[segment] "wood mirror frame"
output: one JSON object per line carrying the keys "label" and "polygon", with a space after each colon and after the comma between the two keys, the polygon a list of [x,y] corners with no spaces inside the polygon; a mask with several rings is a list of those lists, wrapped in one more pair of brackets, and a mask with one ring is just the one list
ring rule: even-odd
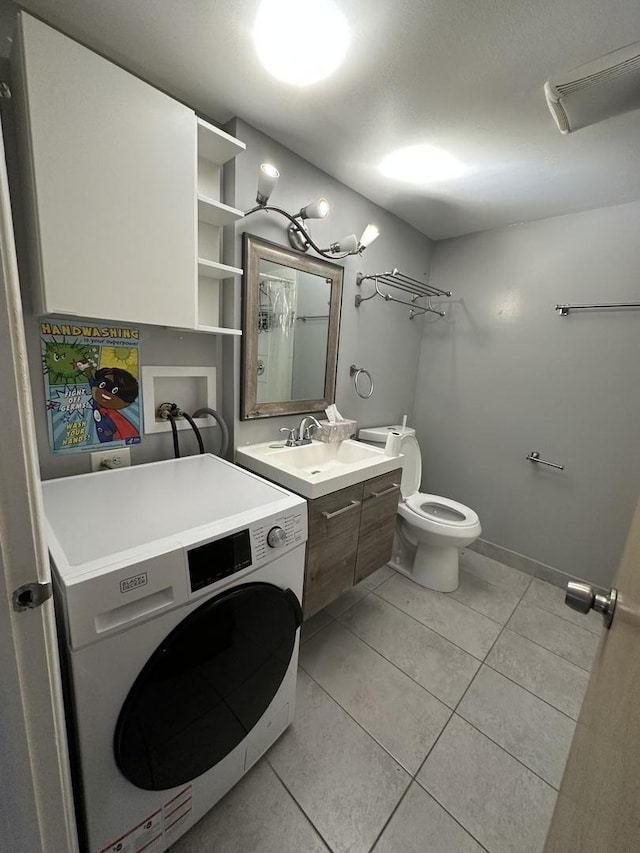
{"label": "wood mirror frame", "polygon": [[[246,232],[243,236],[243,262],[244,268],[243,285],[242,388],[240,416],[242,420],[311,412],[321,412],[335,400],[335,388],[341,303],[344,269],[339,265],[320,258],[310,257],[297,251],[283,247]],[[265,261],[324,278],[330,285],[324,391],[322,397],[258,402],[258,358],[260,262]]]}

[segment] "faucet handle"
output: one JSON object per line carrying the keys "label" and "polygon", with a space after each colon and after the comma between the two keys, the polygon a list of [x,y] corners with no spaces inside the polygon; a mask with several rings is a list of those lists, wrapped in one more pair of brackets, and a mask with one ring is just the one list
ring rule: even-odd
{"label": "faucet handle", "polygon": [[295,427],[293,428],[282,427],[278,430],[282,433],[287,433],[287,439],[285,443],[287,447],[295,446],[296,442],[296,431]]}

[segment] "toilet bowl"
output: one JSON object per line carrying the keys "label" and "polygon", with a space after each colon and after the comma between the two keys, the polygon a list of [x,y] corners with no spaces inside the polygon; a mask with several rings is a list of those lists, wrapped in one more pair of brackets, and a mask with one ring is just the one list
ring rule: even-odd
{"label": "toilet bowl", "polygon": [[416,582],[424,587],[443,592],[451,592],[458,588],[459,562],[459,549],[472,543],[481,534],[481,525],[476,513],[464,505],[448,498],[419,492],[422,469],[422,459],[414,429],[400,426],[385,426],[359,430],[359,440],[384,446],[390,431],[401,433],[402,473],[401,490],[393,549],[393,555],[389,565],[412,578]]}

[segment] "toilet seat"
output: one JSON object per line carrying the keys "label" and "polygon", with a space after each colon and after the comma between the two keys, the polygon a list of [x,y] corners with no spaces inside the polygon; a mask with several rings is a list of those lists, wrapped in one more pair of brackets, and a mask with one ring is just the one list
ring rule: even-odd
{"label": "toilet seat", "polygon": [[453,530],[477,525],[479,521],[477,514],[472,510],[464,505],[448,498],[419,492],[415,492],[404,499],[404,504],[418,519],[422,519]]}

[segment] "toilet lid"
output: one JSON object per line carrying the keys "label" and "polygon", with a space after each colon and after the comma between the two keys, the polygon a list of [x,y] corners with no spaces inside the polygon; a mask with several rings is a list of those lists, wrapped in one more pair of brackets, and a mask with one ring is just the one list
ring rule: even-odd
{"label": "toilet lid", "polygon": [[405,499],[417,492],[420,486],[422,473],[422,462],[420,448],[415,436],[414,430],[402,436],[401,445],[401,452],[404,456],[401,483],[401,494]]}
{"label": "toilet lid", "polygon": [[444,525],[457,526],[472,526],[479,522],[477,514],[468,507],[455,501],[444,497],[416,492],[406,500],[406,504],[412,511],[421,516],[432,519]]}

